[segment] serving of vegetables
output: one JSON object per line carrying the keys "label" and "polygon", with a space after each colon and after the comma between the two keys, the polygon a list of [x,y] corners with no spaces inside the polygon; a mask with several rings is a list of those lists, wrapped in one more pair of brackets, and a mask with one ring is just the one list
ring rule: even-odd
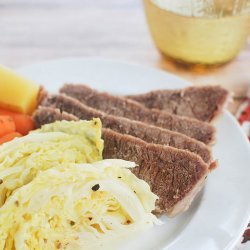
{"label": "serving of vegetables", "polygon": [[0,250],[33,249],[112,249],[124,242],[125,237],[129,237],[146,229],[161,223],[152,212],[155,208],[155,202],[158,197],[150,190],[150,186],[144,181],[135,176],[130,170],[137,165],[135,163],[118,159],[102,160],[102,153],[104,146],[104,142],[102,138],[102,125],[100,119],[73,121],[59,121],[45,125],[36,130],[32,115],[44,93],[41,87],[33,82],[0,65]]}
{"label": "serving of vegetables", "polygon": [[39,85],[28,79],[3,66],[0,66],[0,145],[4,143],[12,140],[17,137],[20,137],[26,135],[35,128],[34,123],[31,116],[33,112],[37,106],[37,102],[40,88]]}

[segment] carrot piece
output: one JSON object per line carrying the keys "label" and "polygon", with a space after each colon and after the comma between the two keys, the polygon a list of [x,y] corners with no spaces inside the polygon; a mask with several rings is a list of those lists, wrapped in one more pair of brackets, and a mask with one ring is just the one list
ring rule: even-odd
{"label": "carrot piece", "polygon": [[16,131],[24,135],[28,134],[29,132],[35,128],[35,125],[31,117],[27,115],[18,114],[20,115],[16,115],[13,117],[16,127]]}
{"label": "carrot piece", "polygon": [[11,116],[17,114],[19,113],[12,112],[7,110],[1,109],[0,110],[0,115],[4,115]]}
{"label": "carrot piece", "polygon": [[12,132],[12,133],[7,134],[1,137],[0,138],[0,145],[2,144],[10,141],[17,137],[21,137],[22,135],[20,133],[16,132]]}
{"label": "carrot piece", "polygon": [[16,130],[15,122],[14,121],[12,117],[8,116],[0,116],[0,136],[3,136],[12,132],[15,132]]}
{"label": "carrot piece", "polygon": [[35,127],[34,123],[32,119],[29,115],[21,114],[5,110],[1,109],[0,110],[0,115],[7,115],[13,118],[14,121],[16,126],[16,131],[22,134],[23,135],[25,135],[29,133],[29,131],[33,130]]}

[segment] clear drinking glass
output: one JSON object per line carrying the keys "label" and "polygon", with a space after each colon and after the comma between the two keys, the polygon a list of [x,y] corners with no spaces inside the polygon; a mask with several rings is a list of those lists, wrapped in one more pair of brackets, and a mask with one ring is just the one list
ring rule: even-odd
{"label": "clear drinking glass", "polygon": [[176,61],[187,64],[194,65],[198,64],[205,65],[213,65],[222,64],[229,61],[234,58],[246,43],[250,30],[250,0],[144,0],[145,11],[151,33],[156,45],[164,55]]}

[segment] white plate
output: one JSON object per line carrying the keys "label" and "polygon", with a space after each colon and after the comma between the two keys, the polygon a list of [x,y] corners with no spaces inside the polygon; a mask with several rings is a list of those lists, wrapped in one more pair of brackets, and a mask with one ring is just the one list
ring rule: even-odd
{"label": "white plate", "polygon": [[[180,250],[185,249],[196,250],[231,249],[239,239],[249,219],[250,211],[250,199],[249,195],[250,185],[250,150],[248,142],[234,118],[227,112],[216,122],[217,134],[217,142],[214,148],[214,157],[219,159],[219,168],[210,174],[206,186],[193,203],[189,210],[183,214],[173,219],[170,219],[163,216],[162,220],[166,223],[162,226],[156,226],[150,230],[130,241],[123,247],[127,249],[163,249]],[[28,77],[29,77],[42,84],[49,90],[55,92],[64,82],[84,83],[88,84],[94,88],[111,92],[117,94],[141,93],[154,89],[169,89],[185,87],[188,83],[186,81],[168,73],[158,70],[110,60],[96,59],[69,59],[42,63],[25,67],[18,71]]]}

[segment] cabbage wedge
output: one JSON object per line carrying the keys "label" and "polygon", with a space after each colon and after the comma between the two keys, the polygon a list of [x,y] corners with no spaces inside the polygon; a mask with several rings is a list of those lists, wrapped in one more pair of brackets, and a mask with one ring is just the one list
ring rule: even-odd
{"label": "cabbage wedge", "polygon": [[156,218],[151,212],[155,209],[155,203],[157,196],[152,193],[148,184],[142,180],[139,179],[128,169],[135,166],[134,163],[121,160],[106,160],[90,164],[72,164],[55,167],[39,173],[33,181],[17,190],[11,196],[0,209],[0,249],[10,250],[17,249],[27,250],[32,249],[41,249],[45,250],[62,249],[72,250],[83,249],[117,249],[117,244],[124,244],[126,237],[135,233],[142,231],[160,222]]}
{"label": "cabbage wedge", "polygon": [[17,189],[30,182],[36,177],[39,172],[52,168],[59,165],[73,163],[91,163],[102,159],[103,141],[101,138],[101,123],[100,119],[94,119],[90,121],[61,121],[46,125],[40,129],[32,132],[26,136],[19,138],[13,140],[0,146],[0,208],[9,196]]}

